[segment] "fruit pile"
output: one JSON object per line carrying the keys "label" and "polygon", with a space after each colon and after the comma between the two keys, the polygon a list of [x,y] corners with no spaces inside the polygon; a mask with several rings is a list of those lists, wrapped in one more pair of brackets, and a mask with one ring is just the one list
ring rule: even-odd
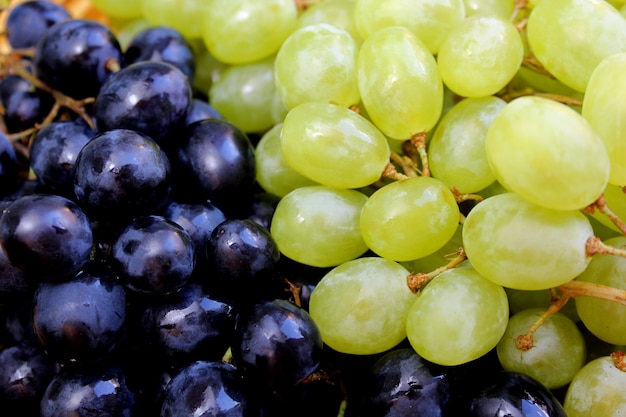
{"label": "fruit pile", "polygon": [[626,0],[187,0],[23,1],[11,2],[1,15],[4,29],[0,69],[0,407],[27,417],[95,416],[364,417],[393,416],[619,416],[626,403],[626,210],[626,94]]}

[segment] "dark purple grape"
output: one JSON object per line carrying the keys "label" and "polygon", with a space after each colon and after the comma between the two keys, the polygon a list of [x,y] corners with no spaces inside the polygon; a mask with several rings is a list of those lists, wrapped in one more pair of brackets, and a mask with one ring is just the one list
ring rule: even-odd
{"label": "dark purple grape", "polygon": [[74,197],[73,183],[75,163],[78,153],[91,138],[95,136],[96,132],[84,123],[77,120],[58,120],[45,126],[37,132],[31,144],[30,151],[30,165],[38,181],[53,192],[69,197]]}
{"label": "dark purple grape", "polygon": [[52,379],[45,392],[40,405],[40,417],[130,417],[135,416],[134,412],[136,407],[136,394],[128,388],[124,372],[118,368],[109,368],[99,372],[92,370],[78,371],[71,369],[65,369],[61,371]]}
{"label": "dark purple grape", "polygon": [[50,94],[34,87],[31,83],[19,76],[14,74],[9,74],[0,81],[0,99],[4,107],[4,119],[8,132],[19,132],[26,129],[32,128],[35,124],[43,121],[52,109],[54,100]]}
{"label": "dark purple grape", "polygon": [[522,417],[567,417],[562,406],[549,390],[536,380],[524,374],[512,372],[502,372],[487,385],[482,388],[471,400],[467,415],[473,417],[488,417],[499,416]]}
{"label": "dark purple grape", "polygon": [[200,360],[212,360],[217,361],[221,359],[232,342],[235,322],[235,311],[232,305],[210,295],[198,283],[189,283],[178,292],[158,302],[151,303],[142,315],[142,327],[153,347],[157,351],[170,362],[177,366],[186,365],[193,361]]}
{"label": "dark purple grape", "polygon": [[38,280],[58,280],[68,278],[82,267],[89,259],[93,244],[93,236],[89,220],[78,205],[65,197],[49,194],[33,194],[20,197],[12,202],[4,209],[0,222],[0,241],[10,262]]}
{"label": "dark purple grape", "polygon": [[85,145],[76,158],[74,176],[74,191],[78,202],[92,218],[123,222],[136,216],[151,213],[168,202],[171,186],[170,174],[171,170],[169,160],[157,143],[147,136],[131,130],[115,129],[97,135]]}
{"label": "dark purple grape", "polygon": [[189,125],[197,121],[208,119],[223,119],[223,116],[210,104],[205,100],[197,98],[193,98],[186,119],[186,125]]}
{"label": "dark purple grape", "polygon": [[373,365],[364,396],[364,408],[370,417],[381,416],[392,416],[415,415],[426,417],[443,417],[451,399],[450,387],[444,375],[433,371],[432,367],[411,348],[398,348],[383,355]]}
{"label": "dark purple grape", "polygon": [[120,277],[127,288],[138,293],[163,295],[179,290],[189,281],[195,265],[195,258],[193,242],[188,232],[176,223],[172,222],[161,216],[152,215],[137,217],[123,230],[112,246],[111,255],[113,264]]}
{"label": "dark purple grape", "polygon": [[251,311],[239,316],[236,328],[232,348],[233,363],[247,376],[251,378],[258,384],[271,392],[281,392],[288,391],[318,369],[322,354],[322,340],[318,327],[305,310],[285,300],[275,300],[262,302],[254,306]]}
{"label": "dark purple grape", "polygon": [[8,41],[12,48],[17,49],[34,47],[38,41],[47,29],[57,23],[71,18],[69,12],[61,5],[50,1],[38,0],[33,0],[20,3],[11,8],[7,17],[6,26]]}
{"label": "dark purple grape", "polygon": [[181,369],[176,375],[174,375],[165,389],[160,417],[196,416],[201,417],[239,417],[254,416],[246,387],[242,378],[235,367],[227,363],[207,361],[197,361]]}
{"label": "dark purple grape", "polygon": [[49,86],[77,99],[96,96],[102,85],[121,64],[123,55],[118,41],[112,31],[103,24],[93,20],[85,19],[70,19],[55,24],[46,31],[38,42],[35,49],[34,60],[37,76]]}
{"label": "dark purple grape", "polygon": [[0,132],[0,196],[5,196],[11,192],[15,191],[18,187],[20,183],[19,176],[20,164],[16,153],[12,143],[4,133]]}
{"label": "dark purple grape", "polygon": [[212,119],[206,119],[190,124],[186,132],[168,153],[172,162],[176,189],[186,198],[193,201],[209,200],[225,212],[228,217],[233,217],[229,213],[246,208],[245,202],[251,194],[256,178],[256,165],[253,146],[246,134],[233,124],[222,120]]}
{"label": "dark purple grape", "polygon": [[170,63],[179,69],[187,76],[189,83],[193,83],[196,66],[196,61],[194,53],[190,45],[178,30],[167,26],[153,26],[140,31],[131,39],[124,53],[125,64],[127,65],[143,61],[160,61]]}
{"label": "dark purple grape", "polygon": [[22,269],[11,264],[2,245],[0,245],[0,304],[11,304],[23,302],[25,297],[32,294],[34,287],[33,283]]}
{"label": "dark purple grape", "polygon": [[96,269],[83,272],[71,281],[60,283],[41,283],[34,296],[34,326],[35,332],[42,346],[53,358],[63,363],[87,364],[101,362],[115,350],[124,335],[126,324],[126,295],[124,289],[108,271]]}
{"label": "dark purple grape", "polygon": [[4,305],[1,316],[4,322],[0,322],[0,328],[2,328],[4,333],[0,338],[4,340],[8,346],[21,343],[28,340],[38,342],[33,327],[33,314],[32,303],[33,297],[31,292],[28,302],[22,298],[19,298],[9,305]]}
{"label": "dark purple grape", "polygon": [[168,63],[155,61],[144,61],[129,65],[110,77],[104,84],[97,97],[94,106],[94,117],[98,131],[103,131],[115,129],[130,129],[146,134],[162,145],[164,138],[168,138],[184,126],[187,114],[192,98],[192,91],[186,76],[179,69]]}
{"label": "dark purple grape", "polygon": [[264,227],[265,229],[270,230],[271,222],[276,207],[280,199],[280,197],[264,192],[254,194],[250,207],[250,212],[247,217],[249,219]]}
{"label": "dark purple grape", "polygon": [[21,412],[26,413],[38,410],[40,401],[49,383],[56,373],[56,364],[34,341],[25,341],[16,345],[7,347],[0,351],[0,406],[7,407],[19,408]]}

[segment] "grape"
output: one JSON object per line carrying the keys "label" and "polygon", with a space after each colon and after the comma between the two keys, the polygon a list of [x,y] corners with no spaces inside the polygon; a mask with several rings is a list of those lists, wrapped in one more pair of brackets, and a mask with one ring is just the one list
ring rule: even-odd
{"label": "grape", "polygon": [[378,257],[364,257],[341,264],[329,271],[316,286],[311,295],[309,309],[311,316],[319,327],[324,343],[339,352],[362,355],[380,353],[392,348],[401,342],[406,336],[405,326],[407,313],[415,297],[406,284],[406,278],[410,273],[398,263]]}
{"label": "grape", "polygon": [[[614,302],[590,297],[577,297],[576,304],[578,313],[583,323],[595,336],[608,343],[619,345],[626,345],[626,307]],[[626,290],[623,277],[626,272],[626,260],[620,257],[599,254],[594,256],[589,265],[577,278],[578,281],[588,282],[605,285],[619,289]],[[626,237],[620,236],[605,241],[606,245],[622,248],[626,247]]]}
{"label": "grape", "polygon": [[281,137],[281,150],[285,160],[294,170],[318,183],[338,188],[357,188],[366,186],[378,180],[389,162],[390,152],[387,140],[381,132],[365,118],[352,110],[335,104],[316,102],[306,102],[289,111],[283,122]]}
{"label": "grape", "polygon": [[[277,52],[283,42],[296,27],[297,15],[297,9],[294,0],[212,0],[209,7],[203,11],[202,24],[202,36],[207,48],[218,60],[231,64],[250,63],[268,57]],[[143,0],[148,3],[153,0]]]}
{"label": "grape", "polygon": [[464,0],[463,2],[465,6],[465,14],[467,17],[480,14],[489,15],[495,15],[502,18],[510,18],[513,13],[515,7],[515,3],[508,0]]}
{"label": "grape", "polygon": [[[605,188],[603,194],[607,207],[622,220],[626,219],[626,193],[622,187],[609,183]],[[615,224],[609,217],[598,210],[594,210],[591,216],[605,226],[616,232],[621,232]]]}
{"label": "grape", "polygon": [[208,91],[209,101],[214,108],[227,120],[234,124],[247,133],[262,132],[266,131],[282,120],[286,112],[282,104],[274,82],[274,59],[271,58],[248,64],[233,65],[221,72],[220,77],[213,83]]}
{"label": "grape", "polygon": [[409,309],[406,325],[406,330],[409,341],[418,354],[427,360],[439,364],[449,366],[463,364],[483,356],[496,346],[506,329],[509,313],[507,297],[503,288],[487,279],[472,268],[455,268],[442,273],[433,279],[419,294]]}
{"label": "grape", "polygon": [[437,57],[438,68],[442,79],[446,86],[459,95],[469,97],[481,97],[495,94],[513,79],[522,62],[524,49],[520,35],[513,24],[507,19],[494,16],[477,15],[466,19],[450,32],[441,45]]}
{"label": "grape", "polygon": [[462,193],[475,193],[485,188],[495,181],[495,177],[490,167],[485,148],[485,141],[488,128],[496,115],[507,103],[495,96],[488,96],[479,98],[467,98],[452,107],[440,120],[429,143],[428,154],[428,162],[433,176]]}
{"label": "grape", "polygon": [[203,29],[201,16],[208,11],[210,3],[205,0],[186,0],[183,2],[175,0],[140,0],[140,4],[143,17],[153,26],[162,25],[169,26],[179,31],[188,39],[201,38]]}
{"label": "grape", "polygon": [[[548,309],[552,303],[553,295],[551,289],[537,290],[533,291],[513,289],[514,288],[505,288],[508,297],[511,314],[516,314],[524,310],[536,308],[540,308],[544,310]],[[576,299],[572,297],[566,303],[559,311],[571,320],[575,322],[580,322],[580,318],[576,310]]]}
{"label": "grape", "polygon": [[626,117],[626,106],[617,91],[626,87],[626,53],[620,53],[608,57],[601,62],[592,73],[586,91],[582,109],[582,114],[602,140],[608,152],[610,161],[610,171],[609,182],[616,185],[626,186],[626,145],[623,140],[626,130],[622,123],[623,117]]}
{"label": "grape", "polygon": [[122,19],[136,19],[142,17],[142,0],[91,0],[92,4],[97,8],[109,16]]}
{"label": "grape", "polygon": [[554,209],[567,210],[578,210],[590,205],[600,196],[609,179],[609,158],[605,146],[586,120],[578,113],[564,104],[542,97],[524,96],[509,102],[494,118],[487,132],[486,144],[487,156],[497,180],[508,189],[517,193],[535,204]]}
{"label": "grape", "polygon": [[592,258],[586,254],[586,241],[593,236],[593,230],[585,216],[579,211],[552,210],[531,203],[514,193],[506,193],[490,197],[477,204],[469,213],[463,225],[463,241],[467,256],[473,267],[487,278],[505,287],[526,290],[539,290],[559,286],[573,279],[585,270]]}
{"label": "grape", "polygon": [[27,48],[34,47],[47,29],[56,23],[72,19],[69,13],[62,5],[53,2],[36,0],[37,1],[27,1],[16,4],[9,11],[6,22],[6,33],[8,42],[12,48]]}
{"label": "grape", "polygon": [[362,43],[363,39],[358,30],[354,18],[354,9],[356,4],[356,0],[325,0],[312,5],[299,14],[297,23],[298,27],[302,27],[322,23],[326,23],[335,26],[348,32],[357,43]]}
{"label": "grape", "polygon": [[457,229],[460,216],[459,209],[453,194],[440,180],[422,176],[402,180],[389,184],[376,191],[369,197],[362,210],[360,222],[363,238],[370,249],[380,256],[397,261],[409,261],[429,255],[441,248],[451,239]]}
{"label": "grape", "polygon": [[370,35],[363,43],[360,48],[357,61],[357,78],[363,106],[374,124],[386,135],[394,139],[408,139],[416,134],[429,131],[434,127],[441,114],[443,103],[443,85],[438,72],[436,61],[424,43],[409,30],[403,27],[395,26],[378,30]]}
{"label": "grape", "polygon": [[37,88],[20,76],[15,74],[10,74],[0,81],[0,98],[4,107],[3,119],[6,125],[8,133],[16,133],[31,128],[34,124],[43,122],[53,107],[54,99],[46,92]]}
{"label": "grape", "polygon": [[311,101],[319,101],[332,103],[346,107],[358,104],[360,99],[357,82],[356,64],[358,51],[358,44],[347,31],[325,23],[309,25],[296,30],[287,38],[280,48],[275,60],[275,81],[279,96],[287,109],[291,109],[300,104]]}
{"label": "grape", "polygon": [[569,383],[586,362],[586,349],[584,339],[576,324],[563,314],[558,312],[549,316],[537,329],[532,336],[532,347],[526,351],[516,346],[518,337],[526,334],[529,329],[541,316],[545,310],[541,308],[534,308],[524,310],[510,317],[506,330],[497,346],[497,353],[504,370],[523,373],[536,379],[550,390],[562,387]]}
{"label": "grape", "polygon": [[622,388],[626,382],[626,372],[616,367],[610,356],[604,356],[587,363],[575,376],[567,390],[563,404],[568,417],[604,416],[609,417],[614,417],[622,415],[626,412],[626,391]]}
{"label": "grape", "polygon": [[528,44],[535,56],[552,75],[565,84],[581,92],[585,92],[588,82],[593,71],[604,58],[613,54],[626,51],[626,21],[614,7],[602,0],[551,0],[538,3],[529,16],[527,27]]}
{"label": "grape", "polygon": [[344,190],[319,185],[298,188],[283,197],[276,208],[271,225],[271,233],[281,253],[302,264],[320,267],[328,267],[338,265],[362,255],[368,249],[362,237],[359,225],[359,219],[362,208],[367,200],[366,196],[355,190]]}
{"label": "grape", "polygon": [[316,185],[316,182],[300,174],[288,165],[283,156],[281,149],[281,140],[280,138],[283,124],[279,123],[264,134],[259,141],[255,149],[255,158],[257,162],[256,179],[259,184],[264,190],[277,196],[282,197],[295,189],[303,186]]}
{"label": "grape", "polygon": [[432,54],[437,54],[440,46],[450,31],[464,19],[465,9],[463,0],[423,0],[419,1],[405,0],[357,0],[354,12],[354,17],[357,28],[362,37],[366,38],[380,29],[392,26],[399,26],[406,27],[416,36],[421,39]]}

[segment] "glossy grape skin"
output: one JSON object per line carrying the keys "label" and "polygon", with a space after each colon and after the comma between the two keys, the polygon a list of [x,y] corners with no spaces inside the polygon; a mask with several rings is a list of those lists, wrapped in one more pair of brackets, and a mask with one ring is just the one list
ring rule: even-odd
{"label": "glossy grape skin", "polygon": [[176,417],[185,415],[243,417],[254,414],[253,406],[249,400],[247,388],[237,369],[228,363],[205,361],[197,361],[185,367],[175,374],[165,388],[160,415],[162,417]]}
{"label": "glossy grape skin", "polygon": [[0,220],[0,240],[11,263],[22,269],[36,280],[64,280],[80,269],[89,259],[93,244],[93,235],[89,220],[83,211],[72,201],[64,197],[48,194],[34,194],[20,197],[6,207]]}
{"label": "glossy grape skin", "polygon": [[53,192],[72,198],[74,195],[73,191],[74,167],[78,154],[85,144],[97,133],[80,120],[59,120],[46,125],[36,133],[30,148],[30,165],[36,176],[37,181]]}
{"label": "glossy grape skin", "polygon": [[166,140],[177,140],[177,138],[167,138],[184,126],[189,106],[192,99],[192,92],[189,82],[183,72],[171,64],[160,61],[141,61],[127,66],[111,76],[102,86],[94,104],[94,118],[97,129],[101,132],[114,129],[125,129],[134,130],[147,135],[161,144]]}
{"label": "glossy grape skin", "polygon": [[253,306],[248,313],[239,316],[232,346],[233,362],[245,375],[263,385],[265,390],[276,391],[289,390],[318,368],[321,360],[322,348],[322,339],[316,324],[305,310],[285,300],[276,299],[262,302]]}
{"label": "glossy grape skin", "polygon": [[189,84],[193,83],[196,67],[195,55],[190,45],[180,32],[171,27],[165,26],[153,26],[136,33],[124,50],[124,65],[129,65],[136,62],[145,61],[161,61],[169,63],[181,70],[187,77]]}
{"label": "glossy grape skin", "polygon": [[363,39],[361,35],[358,31],[354,19],[354,11],[357,0],[323,0],[325,1],[315,3],[311,5],[299,14],[297,22],[299,28],[309,25],[323,23],[327,23],[342,29],[348,32],[358,44],[362,43]]}
{"label": "glossy grape skin", "polygon": [[193,98],[188,111],[185,124],[189,125],[197,121],[206,119],[211,118],[219,119],[223,119],[223,117],[211,104],[204,100],[197,98]]}
{"label": "glossy grape skin", "polygon": [[168,151],[173,167],[176,184],[182,184],[177,190],[187,201],[198,201],[209,200],[228,215],[233,210],[244,200],[251,190],[255,182],[256,172],[256,163],[254,157],[254,148],[247,135],[236,126],[226,121],[215,119],[206,119],[190,124],[173,148]]}
{"label": "glossy grape skin", "polygon": [[101,370],[80,370],[64,369],[55,376],[47,387],[41,402],[40,417],[59,417],[72,415],[82,417],[92,416],[95,409],[99,415],[110,417],[131,417],[135,411],[137,394],[129,389],[124,372],[118,368],[105,368]]}
{"label": "glossy grape skin", "polygon": [[7,39],[12,48],[17,49],[34,47],[46,30],[54,24],[71,18],[69,12],[62,6],[53,2],[36,0],[37,1],[29,1],[20,3],[11,8],[8,14],[6,24]]}
{"label": "glossy grape skin", "polygon": [[177,224],[157,215],[147,215],[135,218],[119,235],[113,245],[111,253],[113,265],[125,286],[133,292],[151,295],[163,295],[179,290],[188,282],[195,267],[195,250],[192,239],[187,231]]}
{"label": "glossy grape skin", "polygon": [[112,31],[104,25],[96,21],[87,19],[71,19],[59,23],[47,30],[36,45],[34,59],[37,75],[44,83],[74,98],[96,97],[102,85],[113,73],[112,63],[116,62],[120,64],[123,59],[121,48]]}
{"label": "glossy grape skin", "polygon": [[18,132],[32,127],[34,123],[39,123],[43,121],[52,108],[54,101],[51,95],[44,91],[36,88],[29,82],[23,78],[15,74],[10,74],[0,80],[0,99],[4,107],[4,112],[3,119],[6,124],[8,132]]}
{"label": "glossy grape skin", "polygon": [[34,296],[33,326],[39,341],[51,357],[62,363],[92,364],[103,360],[117,348],[126,330],[126,294],[122,285],[106,270],[96,269],[82,273],[72,280],[60,283],[41,283]]}
{"label": "glossy grape skin", "polygon": [[163,206],[168,200],[171,190],[171,168],[169,160],[159,145],[150,138],[135,131],[123,129],[113,129],[97,135],[85,145],[76,158],[74,174],[74,191],[78,202],[93,219],[105,219],[122,223],[135,216],[149,213]]}

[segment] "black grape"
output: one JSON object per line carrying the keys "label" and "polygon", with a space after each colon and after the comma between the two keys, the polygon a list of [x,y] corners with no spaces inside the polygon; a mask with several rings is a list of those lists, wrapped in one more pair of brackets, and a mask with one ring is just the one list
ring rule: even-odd
{"label": "black grape", "polygon": [[31,128],[34,124],[42,122],[52,109],[54,102],[53,97],[48,93],[36,88],[29,82],[17,75],[13,74],[8,74],[0,83],[0,99],[4,107],[4,121],[9,132],[19,132],[23,130]]}
{"label": "black grape", "polygon": [[50,1],[36,0],[31,0],[20,3],[11,8],[6,20],[6,29],[8,41],[12,48],[20,49],[34,47],[46,30],[55,24],[62,21],[69,20],[71,17],[68,11],[61,5]]}
{"label": "black grape", "polygon": [[223,116],[209,103],[205,100],[197,98],[193,98],[186,119],[186,126],[198,121],[211,118],[218,119],[223,119]]}
{"label": "black grape", "polygon": [[12,143],[4,133],[0,132],[0,196],[4,196],[17,189],[20,182],[19,177],[20,163]]}

